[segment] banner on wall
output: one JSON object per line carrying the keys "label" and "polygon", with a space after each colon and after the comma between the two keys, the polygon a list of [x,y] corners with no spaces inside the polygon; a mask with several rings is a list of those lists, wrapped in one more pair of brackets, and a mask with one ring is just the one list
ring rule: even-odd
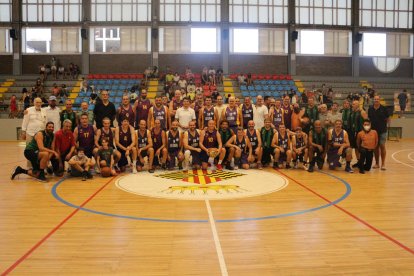
{"label": "banner on wall", "polygon": [[[401,111],[399,95],[402,92],[394,92],[394,112],[399,112]],[[405,111],[411,111],[411,94],[407,92],[406,94],[407,94],[408,101],[406,105]]]}

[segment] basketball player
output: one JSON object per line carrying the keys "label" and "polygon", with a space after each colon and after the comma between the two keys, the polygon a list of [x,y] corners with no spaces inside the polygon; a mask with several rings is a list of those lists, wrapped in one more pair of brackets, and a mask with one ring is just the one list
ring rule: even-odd
{"label": "basketball player", "polygon": [[274,127],[277,131],[279,129],[279,125],[281,124],[284,124],[284,119],[283,121],[284,116],[283,115],[283,111],[281,107],[281,103],[280,100],[276,100],[274,105],[273,107],[271,103],[271,107],[269,112],[269,116],[271,119],[273,129]]}
{"label": "basketball player", "polygon": [[255,129],[255,124],[253,120],[248,121],[248,129],[244,131],[246,136],[249,140],[252,148],[252,154],[250,159],[248,160],[250,164],[256,161],[257,161],[257,167],[258,169],[262,169],[262,162],[261,164],[262,156],[262,143],[259,130]]}
{"label": "basketball player", "polygon": [[240,118],[239,117],[240,113],[235,103],[235,99],[232,95],[229,99],[229,105],[222,111],[221,120],[225,120],[229,123],[229,127],[235,134],[237,131],[238,123],[240,122]]}
{"label": "basketball player", "polygon": [[165,132],[161,127],[160,119],[159,121],[157,118],[154,122],[154,126],[151,131],[151,137],[153,142],[154,156],[153,166],[161,166],[164,170],[166,167],[166,162],[168,154],[166,140],[166,136]]}
{"label": "basketball player", "polygon": [[301,130],[303,129],[299,126],[295,128],[295,133],[296,134],[292,135],[292,155],[294,162],[294,167],[297,168],[299,163],[302,163],[302,168],[306,170],[308,170],[307,164],[308,156],[308,137],[306,133]]}
{"label": "basketball player", "polygon": [[234,152],[234,148],[232,147],[227,147],[225,146],[227,142],[233,135],[235,135],[231,129],[229,127],[229,123],[225,120],[223,120],[220,125],[219,132],[219,133],[221,137],[222,143],[225,147],[226,153],[224,160],[225,164],[225,168],[229,170],[234,170],[234,158],[233,160]]}
{"label": "basketball player", "polygon": [[310,164],[308,172],[314,172],[315,162],[320,170],[322,170],[327,151],[328,140],[327,137],[327,129],[323,128],[321,123],[318,119],[314,123],[313,127],[309,134],[309,154]]}
{"label": "basketball player", "polygon": [[[89,124],[88,114],[85,113],[81,115],[80,120],[80,125],[75,128],[74,133],[74,137],[78,147],[84,148],[85,154],[88,158],[92,158],[93,154],[94,147],[95,141],[95,135],[97,130],[96,126],[92,125]],[[92,163],[95,164],[93,160],[92,159]]]}
{"label": "basketball player", "polygon": [[274,149],[274,161],[273,168],[279,168],[279,162],[286,162],[285,168],[289,170],[292,157],[291,144],[285,125],[281,124],[280,126],[279,124],[279,131],[275,133],[272,142],[272,146]]}
{"label": "basketball player", "polygon": [[114,170],[115,158],[114,150],[113,148],[109,146],[109,139],[105,137],[101,139],[101,148],[98,150],[96,160],[100,172],[102,167],[108,167],[111,169],[111,173],[112,177],[117,175],[115,168]]}
{"label": "basketball player", "polygon": [[169,131],[168,130],[166,135],[167,139],[168,161],[168,170],[173,170],[175,166],[176,160],[176,158],[178,162],[178,166],[181,171],[182,167],[182,161],[184,160],[184,156],[181,149],[182,149],[181,139],[180,138],[180,134],[178,130],[178,121],[173,121],[171,125],[171,129]]}
{"label": "basketball player", "polygon": [[122,97],[122,102],[121,106],[118,107],[116,114],[116,119],[118,123],[123,121],[124,117],[128,119],[131,126],[133,126],[135,121],[135,117],[134,110],[130,103],[130,99],[128,95],[124,94]]}
{"label": "basketball player", "polygon": [[272,145],[272,140],[273,142],[274,134],[278,131],[273,128],[272,129],[271,121],[268,117],[264,122],[265,124],[260,131],[260,135],[262,143],[262,165],[265,166],[269,165],[271,161],[271,157],[274,153],[274,148]]}
{"label": "basketball player", "polygon": [[330,169],[333,170],[337,167],[340,167],[341,165],[339,161],[340,156],[346,159],[346,163],[345,172],[353,173],[350,163],[352,159],[352,149],[349,141],[348,134],[342,127],[342,120],[336,120],[334,128],[328,131],[328,148],[329,148],[327,153],[329,166]]}
{"label": "basketball player", "polygon": [[178,108],[182,107],[183,103],[181,99],[181,92],[180,90],[176,90],[174,94],[174,96],[172,100],[170,101],[169,106],[170,116],[171,122],[175,120],[175,118],[176,112]]}
{"label": "basketball player", "polygon": [[137,131],[137,155],[139,159],[139,161],[137,165],[137,171],[142,171],[142,167],[144,166],[144,158],[148,156],[148,166],[149,166],[148,170],[150,173],[154,173],[153,163],[154,155],[153,143],[151,135],[151,133],[146,127],[146,121],[142,119],[139,123],[139,128]]}
{"label": "basketball player", "polygon": [[[115,141],[117,148],[121,153],[121,157],[118,163],[121,171],[124,172],[127,165],[131,165],[132,169],[132,173],[137,173],[136,167],[137,155],[136,141],[135,132],[133,127],[129,125],[129,120],[125,118],[121,123],[121,126],[115,128]],[[133,161],[131,162],[131,156]]]}
{"label": "basketball player", "polygon": [[286,95],[283,99],[283,103],[282,107],[283,113],[283,120],[285,128],[291,130],[291,124],[293,109],[292,105],[290,103],[290,97]]}
{"label": "basketball player", "polygon": [[213,120],[217,125],[218,113],[217,115],[217,110],[213,107],[212,103],[212,99],[210,96],[206,96],[204,103],[204,106],[200,109],[198,119],[198,125],[200,130],[202,130],[207,127],[208,123],[208,121]]}
{"label": "basketball player", "polygon": [[249,161],[247,160],[251,160],[253,159],[252,152],[252,148],[250,142],[250,141],[246,136],[244,132],[242,127],[238,127],[236,135],[232,136],[228,142],[227,140],[226,146],[234,148],[235,151],[234,156],[235,169],[238,169],[238,167],[241,167],[246,170],[249,169]]}
{"label": "basketball player", "polygon": [[238,108],[240,108],[241,120],[241,124],[243,127],[243,129],[247,129],[249,121],[253,120],[254,111],[254,107],[251,102],[251,98],[248,96],[244,98],[244,103]]}
{"label": "basketball player", "polygon": [[[144,120],[147,121],[150,108],[152,105],[149,99],[147,99],[147,91],[143,88],[140,94],[140,98],[134,103],[135,123],[135,129],[138,129],[140,120]],[[130,125],[133,126],[134,128],[134,125]],[[120,123],[119,121],[118,124]]]}
{"label": "basketball player", "polygon": [[208,123],[207,129],[202,131],[200,135],[200,148],[203,150],[200,155],[202,162],[202,168],[207,170],[209,162],[213,168],[214,165],[214,161],[218,156],[217,170],[222,170],[222,162],[226,154],[226,150],[222,147],[222,143],[221,136],[216,129],[215,123],[212,119]]}
{"label": "basketball player", "polygon": [[[98,154],[97,156],[99,150],[102,149],[102,141],[103,139],[107,139],[109,144],[108,145],[109,147],[113,149],[114,161],[114,163],[115,169],[119,170],[116,165],[120,159],[121,157],[121,153],[117,150],[115,149],[114,138],[114,130],[115,128],[110,127],[110,119],[106,117],[102,120],[102,124],[103,126],[101,129],[97,129],[95,137],[95,147],[93,151],[93,155],[97,161]],[[99,166],[98,168],[98,173],[99,171]]]}
{"label": "basketball player", "polygon": [[200,167],[201,161],[200,157],[201,149],[199,145],[200,141],[200,132],[196,127],[195,121],[191,121],[189,124],[189,130],[184,133],[183,138],[184,155],[185,159],[184,164],[184,170],[188,170],[188,169],[190,162],[190,158],[193,169],[199,169]]}
{"label": "basketball player", "polygon": [[148,124],[149,129],[153,129],[155,120],[159,120],[161,125],[162,130],[167,130],[169,125],[171,124],[171,118],[169,114],[169,110],[168,107],[167,107],[162,104],[162,100],[160,96],[155,97],[155,105],[150,108],[148,116]]}

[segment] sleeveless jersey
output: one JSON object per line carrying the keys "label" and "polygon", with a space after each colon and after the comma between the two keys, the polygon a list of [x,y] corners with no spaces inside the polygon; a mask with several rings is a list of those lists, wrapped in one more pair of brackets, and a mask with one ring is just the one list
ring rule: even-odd
{"label": "sleeveless jersey", "polygon": [[335,131],[333,128],[332,135],[332,143],[334,143],[343,144],[344,142],[344,130],[340,130],[342,131],[338,134],[337,135]]}
{"label": "sleeveless jersey", "polygon": [[313,108],[307,107],[306,106],[305,112],[305,116],[306,114],[309,118],[311,126],[313,126],[313,124],[317,119],[318,121],[319,114],[318,110],[316,106],[311,107]]}
{"label": "sleeveless jersey", "polygon": [[325,146],[326,142],[326,137],[327,139],[326,132],[325,128],[322,128],[320,133],[317,133],[314,129],[312,132],[312,142],[315,144],[322,145],[320,146]]}
{"label": "sleeveless jersey", "polygon": [[163,144],[162,139],[162,131],[161,129],[157,135],[154,130],[153,128],[151,131],[151,136],[153,141],[153,145],[154,151],[158,150]]}
{"label": "sleeveless jersey", "polygon": [[137,131],[138,141],[138,148],[142,148],[148,145],[148,139],[147,132],[146,130],[143,136],[139,130]]}
{"label": "sleeveless jersey", "polygon": [[179,140],[180,142],[179,136],[179,132],[177,131],[176,135],[174,135],[170,132],[172,131],[168,131],[167,140],[168,140],[167,145],[168,143],[168,152],[175,152],[179,150]]}
{"label": "sleeveless jersey", "polygon": [[144,120],[147,121],[148,117],[149,110],[151,106],[151,103],[149,99],[145,99],[145,100],[140,99],[139,98],[138,103],[136,110],[136,126],[134,127],[138,128],[138,127],[140,120]]}
{"label": "sleeveless jersey", "polygon": [[208,121],[213,120],[215,119],[214,108],[212,105],[209,110],[205,107],[204,106],[203,113],[203,120],[204,126],[205,128],[208,124]]}
{"label": "sleeveless jersey", "polygon": [[283,106],[282,108],[283,112],[284,125],[285,125],[287,129],[291,129],[291,123],[293,110],[290,105],[287,107]]}
{"label": "sleeveless jersey", "polygon": [[343,127],[345,130],[349,130],[350,128],[350,118],[351,110],[349,109],[343,109],[342,112],[342,117]]}
{"label": "sleeveless jersey", "polygon": [[196,129],[194,137],[193,135],[191,135],[190,131],[186,132],[188,133],[188,145],[194,147],[194,148],[198,148],[199,146],[199,134],[197,130]]}
{"label": "sleeveless jersey", "polygon": [[119,130],[119,142],[122,146],[127,147],[132,144],[131,131],[129,126],[126,132],[123,131],[122,126]]}
{"label": "sleeveless jersey", "polygon": [[105,132],[104,128],[101,128],[101,134],[99,138],[99,141],[98,142],[101,147],[102,145],[102,140],[103,138],[107,138],[109,142],[109,146],[112,147],[113,147],[113,133],[111,129],[110,128],[108,133]]}
{"label": "sleeveless jersey", "polygon": [[283,138],[279,132],[278,134],[278,146],[283,148],[285,151],[288,147],[288,143],[289,137],[286,132]]}
{"label": "sleeveless jersey", "polygon": [[250,107],[246,107],[245,105],[242,106],[242,110],[243,124],[243,128],[246,129],[248,128],[248,122],[251,120],[253,120],[253,108],[251,104]]}
{"label": "sleeveless jersey", "polygon": [[204,147],[207,148],[218,148],[217,133],[216,129],[215,131],[214,129],[213,132],[206,131],[205,134],[203,142]]}
{"label": "sleeveless jersey", "polygon": [[154,121],[157,120],[159,120],[161,124],[161,128],[162,130],[166,130],[167,126],[166,115],[165,107],[163,106],[159,109],[155,106],[153,106],[153,115]]}
{"label": "sleeveless jersey", "polygon": [[248,129],[247,131],[247,136],[251,144],[253,150],[255,150],[258,146],[258,139],[256,130],[255,129],[252,135]]}
{"label": "sleeveless jersey", "polygon": [[283,110],[281,109],[278,110],[274,109],[273,118],[272,117],[272,122],[276,129],[278,129],[280,124],[282,124],[283,112]]}
{"label": "sleeveless jersey", "polygon": [[[54,134],[52,133],[51,135],[47,135],[45,130],[41,131],[41,132],[43,135],[43,144],[45,148],[51,149],[52,141],[53,143]],[[39,149],[37,143],[37,142],[34,138],[27,144],[26,149],[29,150],[38,151]]]}
{"label": "sleeveless jersey", "polygon": [[304,136],[298,137],[296,134],[296,140],[295,138],[296,142],[296,148],[300,148],[305,146]]}
{"label": "sleeveless jersey", "polygon": [[174,100],[176,99],[171,100],[173,101],[173,110],[177,110],[178,108],[182,107],[183,103],[183,101],[181,100],[178,102]]}
{"label": "sleeveless jersey", "polygon": [[75,112],[71,112],[69,113],[65,110],[61,112],[60,118],[61,124],[61,128],[63,128],[63,124],[64,120],[69,119],[72,123],[72,130],[73,132],[77,125],[76,117],[76,113]]}
{"label": "sleeveless jersey", "polygon": [[135,121],[133,109],[131,105],[129,105],[128,109],[126,109],[123,107],[122,106],[118,108],[118,123],[120,124],[125,118],[128,119],[130,125],[133,126],[134,126],[134,119]]}
{"label": "sleeveless jersey", "polygon": [[85,150],[86,151],[91,150],[94,146],[94,129],[92,125],[89,125],[86,127],[85,128],[80,125],[78,127],[78,137],[79,147],[83,147]]}
{"label": "sleeveless jersey", "polygon": [[349,121],[350,131],[354,133],[357,133],[362,130],[363,126],[363,120],[361,115],[361,111],[357,110],[359,111],[351,111],[349,119],[350,119]]}
{"label": "sleeveless jersey", "polygon": [[243,137],[242,141],[239,141],[238,137],[236,137],[235,144],[237,146],[241,149],[243,153],[247,153],[247,143],[245,137]]}
{"label": "sleeveless jersey", "polygon": [[268,129],[268,130],[264,127],[263,126],[260,132],[263,146],[263,148],[271,148],[272,140],[273,140],[274,132],[273,128]]}
{"label": "sleeveless jersey", "polygon": [[229,122],[229,126],[232,127],[237,126],[237,109],[236,107],[232,109],[228,107],[226,107],[225,114],[225,119]]}

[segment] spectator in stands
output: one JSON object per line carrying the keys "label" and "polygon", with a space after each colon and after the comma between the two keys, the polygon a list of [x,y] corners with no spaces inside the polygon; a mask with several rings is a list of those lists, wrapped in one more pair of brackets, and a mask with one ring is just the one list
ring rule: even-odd
{"label": "spectator in stands", "polygon": [[193,75],[192,71],[188,65],[187,64],[185,72],[185,76],[187,80],[188,81],[192,80],[194,77],[194,73]]}
{"label": "spectator in stands", "polygon": [[223,84],[223,69],[222,69],[219,67],[216,71],[216,84]]}
{"label": "spectator in stands", "polygon": [[63,80],[64,78],[65,80],[65,67],[62,65],[61,64],[58,68],[58,78],[57,76],[58,80],[60,75],[61,76]]}
{"label": "spectator in stands", "polygon": [[38,96],[42,96],[44,92],[44,85],[43,83],[39,78],[36,82],[35,86],[34,86],[36,93]]}
{"label": "spectator in stands", "polygon": [[385,145],[387,138],[387,125],[390,119],[389,120],[390,115],[386,107],[380,104],[380,98],[377,94],[374,98],[374,103],[368,110],[368,116],[371,121],[371,125],[372,129],[377,131],[379,141],[377,146],[374,151],[375,159],[376,163],[373,168],[380,168],[380,156],[381,158],[381,170],[386,170],[385,163],[386,153],[386,149]]}
{"label": "spectator in stands", "polygon": [[136,100],[138,97],[138,96],[135,90],[131,90],[130,97],[129,95],[131,104],[134,104]]}
{"label": "spectator in stands", "polygon": [[248,86],[253,85],[252,73],[251,75],[250,71],[247,75],[246,79],[246,83]]}
{"label": "spectator in stands", "polygon": [[88,116],[88,123],[92,125],[93,125],[94,119],[94,115],[92,110],[89,110],[89,106],[88,102],[83,101],[80,105],[80,109],[75,113],[77,113],[78,123],[79,125],[80,123],[80,118],[82,114],[86,113]]}
{"label": "spectator in stands", "polygon": [[183,79],[185,78],[181,76],[179,80],[178,81],[178,85],[179,85],[181,89],[185,89],[185,91],[187,87],[187,83],[186,79]]}
{"label": "spectator in stands", "polygon": [[172,84],[171,83],[173,82],[174,78],[174,76],[171,71],[167,71],[167,73],[165,77],[165,79],[166,83]]}
{"label": "spectator in stands", "polygon": [[74,79],[76,74],[75,69],[76,71],[75,65],[72,63],[70,63],[68,67],[69,74],[71,79]]}
{"label": "spectator in stands", "polygon": [[408,98],[407,91],[405,88],[397,97],[397,98],[399,102],[400,110],[399,118],[404,118],[403,115],[406,109],[406,107],[408,103]]}
{"label": "spectator in stands", "polygon": [[173,79],[173,83],[174,81],[177,85],[180,79],[180,76],[177,71],[174,75]]}
{"label": "spectator in stands", "polygon": [[305,104],[309,103],[308,102],[308,97],[306,92],[302,92],[301,95],[300,103]]}
{"label": "spectator in stands", "polygon": [[56,80],[57,78],[57,61],[56,57],[53,56],[51,59],[50,63],[51,73],[54,79]]}
{"label": "spectator in stands", "polygon": [[240,85],[246,85],[247,83],[245,77],[241,72],[237,77],[238,83]]}
{"label": "spectator in stands", "polygon": [[217,97],[220,95],[218,91],[217,90],[213,90],[215,91],[212,91],[211,96],[213,100],[214,104],[217,100]]}
{"label": "spectator in stands", "polygon": [[60,87],[57,87],[59,86],[55,83],[54,82],[53,87],[51,90],[51,94],[56,97],[60,96]]}
{"label": "spectator in stands", "polygon": [[101,95],[102,101],[96,102],[93,112],[94,114],[94,118],[96,125],[97,128],[102,128],[102,120],[106,117],[110,118],[111,123],[111,127],[113,127],[113,122],[115,118],[116,114],[116,110],[115,105],[111,102],[109,100],[109,92],[106,90],[102,90]]}
{"label": "spectator in stands", "polygon": [[207,67],[203,67],[202,73],[201,76],[201,84],[204,85],[209,83],[209,76]]}
{"label": "spectator in stands", "polygon": [[30,105],[31,99],[30,92],[25,88],[23,88],[22,93],[21,101],[23,102],[23,110],[26,110]]}
{"label": "spectator in stands", "polygon": [[54,131],[55,133],[61,129],[61,125],[60,116],[61,110],[57,105],[57,101],[56,96],[52,95],[53,96],[50,96],[48,101],[49,105],[48,106],[43,108],[43,109],[46,114],[46,121],[49,122],[51,122],[50,121],[54,123]]}
{"label": "spectator in stands", "polygon": [[157,66],[153,66],[152,69],[150,77],[153,78],[158,78],[159,76],[159,70]]}
{"label": "spectator in stands", "polygon": [[100,101],[100,97],[99,99],[98,95],[95,90],[92,90],[89,101],[89,104],[96,104],[98,98]]}
{"label": "spectator in stands", "polygon": [[76,127],[78,122],[78,119],[76,114],[73,110],[73,104],[71,100],[69,99],[65,102],[66,109],[61,112],[60,115],[60,122],[62,122],[68,119],[72,122],[72,130],[73,132]]}
{"label": "spectator in stands", "polygon": [[209,83],[212,85],[216,85],[216,73],[212,66],[211,65],[208,71],[209,81]]}
{"label": "spectator in stands", "polygon": [[190,92],[195,94],[196,87],[193,81],[194,80],[190,80],[188,84],[186,90],[187,88],[187,93],[191,93]]}
{"label": "spectator in stands", "polygon": [[41,76],[39,76],[42,81],[46,80],[47,79],[46,66],[45,64],[41,64],[39,67],[39,75]]}
{"label": "spectator in stands", "polygon": [[63,123],[63,127],[55,133],[55,148],[60,157],[59,159],[52,159],[52,163],[54,170],[57,174],[61,175],[65,168],[64,164],[69,161],[72,156],[74,155],[75,151],[75,141],[72,130],[72,122],[67,119]]}
{"label": "spectator in stands", "polygon": [[10,99],[10,103],[9,107],[10,109],[9,118],[16,118],[18,114],[17,99],[15,95],[13,94],[11,98]]}

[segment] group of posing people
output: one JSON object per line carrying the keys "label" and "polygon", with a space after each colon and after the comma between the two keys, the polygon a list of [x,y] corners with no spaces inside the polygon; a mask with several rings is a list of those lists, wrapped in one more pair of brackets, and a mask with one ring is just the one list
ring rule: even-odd
{"label": "group of posing people", "polygon": [[[341,167],[343,158],[346,172],[353,172],[351,164],[353,148],[358,161],[355,165],[361,174],[371,169],[374,152],[381,153],[382,161],[381,168],[385,170],[385,154],[386,124],[389,116],[384,106],[379,104],[379,96],[375,96],[373,106],[366,112],[359,109],[359,102],[345,102],[341,113],[327,114],[324,106],[318,108],[310,98],[309,103],[301,109],[298,104],[291,105],[288,95],[282,99],[270,99],[266,105],[262,96],[257,96],[257,103],[253,104],[248,96],[239,106],[234,97],[230,97],[227,105],[223,105],[222,96],[218,97],[217,105],[213,105],[211,97],[197,96],[194,102],[187,98],[181,98],[180,91],[176,91],[174,98],[168,103],[163,102],[161,97],[156,97],[154,104],[142,93],[132,106],[127,95],[123,97],[121,105],[113,115],[103,117],[105,112],[94,112],[95,125],[91,123],[90,114],[84,113],[80,115],[79,123],[74,129],[72,120],[63,118],[61,129],[54,134],[54,123],[49,121],[35,110],[28,110],[25,115],[35,120],[39,114],[38,131],[27,142],[25,156],[31,163],[32,168],[28,170],[18,167],[13,171],[12,178],[22,173],[31,175],[41,180],[45,180],[45,170],[51,162],[54,175],[63,175],[66,160],[72,175],[82,176],[85,180],[92,177],[90,171],[93,167],[104,176],[116,175],[129,168],[134,174],[146,168],[151,174],[157,169],[203,169],[220,170],[224,168],[231,170],[240,168],[247,169],[254,167],[261,169],[272,164],[274,168],[282,168],[301,167],[313,173],[315,165],[321,170],[326,158],[330,169]],[[109,106],[108,91],[102,91],[102,108]],[[114,127],[115,118],[119,126]],[[380,164],[378,157],[376,167]]]}

